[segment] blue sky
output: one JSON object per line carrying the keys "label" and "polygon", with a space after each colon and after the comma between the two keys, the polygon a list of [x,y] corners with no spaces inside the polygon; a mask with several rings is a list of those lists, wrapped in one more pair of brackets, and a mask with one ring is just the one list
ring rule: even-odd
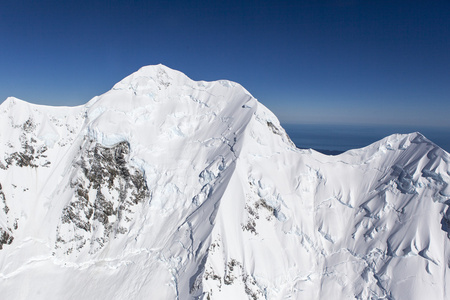
{"label": "blue sky", "polygon": [[11,95],[35,103],[54,105],[79,105],[110,89],[116,82],[145,65],[161,63],[183,72],[195,80],[229,79],[240,83],[272,111],[285,123],[383,124],[450,127],[450,1],[317,0],[299,1],[177,1],[40,1],[2,1],[0,12],[0,101]]}

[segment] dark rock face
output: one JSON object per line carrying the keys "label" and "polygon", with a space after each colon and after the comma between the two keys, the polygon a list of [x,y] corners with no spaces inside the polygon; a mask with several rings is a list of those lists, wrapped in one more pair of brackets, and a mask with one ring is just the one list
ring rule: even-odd
{"label": "dark rock face", "polygon": [[[7,245],[11,244],[14,239],[14,238],[11,232],[11,230],[9,227],[6,231],[4,228],[0,227],[0,250],[3,249],[3,245]],[[6,201],[6,197],[3,191],[2,186],[0,183],[0,206],[5,214],[6,215],[8,215],[9,211],[9,207],[7,205]],[[14,224],[14,229],[17,229],[17,220]]]}
{"label": "dark rock face", "polygon": [[128,158],[130,150],[128,142],[122,142],[112,147],[105,147],[91,140],[87,140],[84,144],[81,156],[74,164],[74,174],[71,186],[74,190],[74,197],[63,210],[57,234],[56,248],[63,248],[65,252],[69,254],[75,249],[79,250],[89,244],[89,252],[94,253],[101,249],[112,237],[128,232],[133,213],[133,207],[143,202],[149,197],[150,193],[145,180],[143,171],[129,164]]}
{"label": "dark rock face", "polygon": [[47,151],[47,145],[40,143],[36,140],[36,134],[35,132],[36,126],[31,118],[18,127],[22,128],[22,133],[19,138],[21,145],[21,150],[12,153],[5,157],[6,166],[0,163],[0,168],[5,169],[12,165],[15,165],[21,167],[31,167],[35,168],[41,166],[49,167],[50,163],[46,158],[45,152]]}
{"label": "dark rock face", "polygon": [[9,206],[8,208],[6,201],[6,197],[3,191],[2,186],[0,183],[0,203],[1,201],[0,205],[4,206],[3,207],[2,209],[6,215],[7,213],[8,215],[9,210]]}
{"label": "dark rock face", "polygon": [[[45,153],[47,150],[47,146],[41,142],[37,142],[36,131],[36,126],[33,120],[30,118],[21,125],[14,125],[13,127],[22,129],[21,135],[19,137],[21,148],[19,151],[6,153],[4,157],[4,163],[0,161],[0,170],[6,170],[11,167],[27,167],[36,168],[42,166],[47,168],[50,164]],[[12,230],[7,224],[4,228],[0,227],[0,249],[3,249],[3,245],[8,245],[12,243],[14,239]],[[11,209],[8,206],[6,196],[0,183],[0,208],[7,217]],[[17,218],[12,227],[16,231],[18,227]],[[11,150],[14,147],[10,144],[7,144]]]}
{"label": "dark rock face", "polygon": [[3,245],[7,244],[8,245],[12,243],[13,239],[14,239],[12,235],[2,228],[0,228],[0,250],[3,249]]}

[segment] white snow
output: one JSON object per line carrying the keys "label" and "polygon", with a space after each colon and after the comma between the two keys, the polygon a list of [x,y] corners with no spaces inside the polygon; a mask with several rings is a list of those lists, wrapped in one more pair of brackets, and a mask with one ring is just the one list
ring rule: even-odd
{"label": "white snow", "polygon": [[[116,84],[111,90],[78,107],[53,107],[33,105],[15,98],[8,98],[0,107],[0,241],[7,234],[13,237],[12,242],[3,244],[0,253],[0,296],[5,299],[278,299],[447,299],[450,282],[447,273],[450,265],[449,154],[418,133],[392,135],[364,148],[351,150],[337,156],[327,156],[312,150],[300,150],[295,147],[274,115],[239,84],[224,80],[214,82],[192,81],[182,73],[161,65],[144,67]],[[133,200],[144,187],[140,185],[140,177],[148,189],[143,200]],[[77,215],[67,219],[68,211],[76,211]],[[79,221],[87,226],[86,230],[75,224]]]}

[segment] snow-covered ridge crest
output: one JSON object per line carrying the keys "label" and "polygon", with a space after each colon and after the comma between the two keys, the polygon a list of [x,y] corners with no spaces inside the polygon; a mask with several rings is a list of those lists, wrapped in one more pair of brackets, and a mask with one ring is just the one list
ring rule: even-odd
{"label": "snow-covered ridge crest", "polygon": [[[130,140],[136,132],[135,126],[141,127],[145,124],[147,132],[164,130],[164,134],[183,136],[187,134],[193,134],[196,130],[191,126],[200,118],[204,121],[205,125],[223,113],[230,114],[233,107],[237,108],[258,106],[257,101],[240,85],[232,82],[223,80],[211,82],[199,81],[193,81],[181,72],[173,70],[162,65],[144,67],[114,85],[113,89],[98,97],[93,98],[86,106],[89,125],[88,130],[91,136],[104,145],[111,145],[123,140]],[[218,118],[226,123],[232,120],[232,118],[223,116]],[[164,128],[168,125],[172,128]]]}
{"label": "snow-covered ridge crest", "polygon": [[161,64],[157,65],[151,65],[143,67],[114,85],[112,89],[115,90],[127,90],[131,91],[136,95],[147,95],[151,97],[172,86],[178,87],[183,86],[199,89],[208,89],[211,85],[218,84],[228,87],[238,87],[245,90],[244,88],[237,83],[227,80],[219,80],[210,82],[206,81],[194,81],[181,72],[170,68]]}
{"label": "snow-covered ridge crest", "polygon": [[228,81],[193,81],[182,73],[161,65],[144,67],[116,84],[113,89],[76,108],[56,108],[33,105],[11,97],[0,106],[0,294],[7,299],[149,299],[348,299],[448,299],[450,255],[450,160],[448,154],[419,133],[392,135],[361,149],[351,150],[337,156],[327,156],[311,150],[296,149],[275,116],[238,84]]}

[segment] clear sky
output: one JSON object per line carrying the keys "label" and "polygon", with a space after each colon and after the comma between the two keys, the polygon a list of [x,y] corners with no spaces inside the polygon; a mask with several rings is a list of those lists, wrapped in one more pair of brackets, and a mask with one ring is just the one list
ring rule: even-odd
{"label": "clear sky", "polygon": [[47,1],[15,0],[0,2],[0,102],[10,95],[35,103],[54,105],[79,105],[107,91],[118,81],[145,65],[161,63],[183,72],[195,80],[229,79],[240,83],[260,101],[276,113],[283,123],[324,123],[429,125],[450,127],[450,1],[343,0],[271,1],[242,0],[214,1],[113,1],[80,0],[76,1]]}

